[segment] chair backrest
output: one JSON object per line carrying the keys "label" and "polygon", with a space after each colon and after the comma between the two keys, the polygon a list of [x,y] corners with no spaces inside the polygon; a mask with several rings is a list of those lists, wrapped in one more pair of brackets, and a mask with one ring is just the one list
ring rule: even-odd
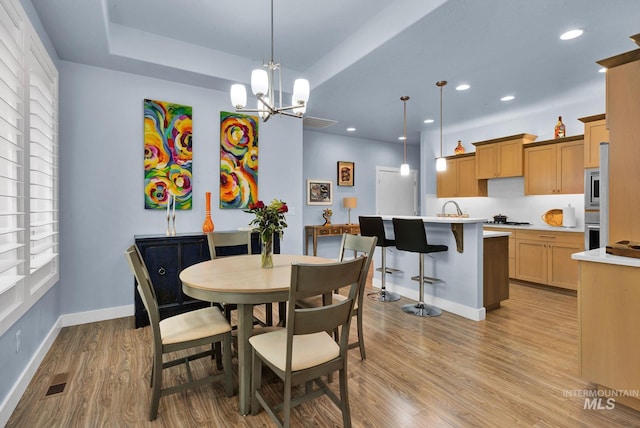
{"label": "chair backrest", "polygon": [[152,336],[155,342],[156,338],[160,338],[159,326],[160,316],[155,292],[146,266],[137,246],[133,244],[125,251],[125,255],[137,283],[136,287],[148,314],[152,331]]}
{"label": "chair backrest", "polygon": [[[321,264],[293,264],[292,267],[287,320],[287,364],[290,364],[291,346],[293,335],[301,335],[333,330],[341,326],[340,343],[341,355],[346,355],[351,315],[359,284],[366,272],[364,268],[366,263],[366,257],[358,257],[358,258],[340,262]],[[297,308],[295,302],[301,299],[332,293],[334,289],[342,288],[350,287],[347,299],[324,306],[311,308]]]}
{"label": "chair backrest", "polygon": [[429,247],[426,234],[425,225],[422,219],[418,219],[392,218],[395,237],[396,248],[400,250],[423,253],[429,252]]}
{"label": "chair backrest", "polygon": [[362,255],[366,257],[365,266],[364,265],[365,274],[361,279],[361,284],[359,284],[357,297],[358,307],[362,306],[363,295],[370,264],[371,264],[377,241],[377,237],[373,236],[361,236],[349,234],[343,234],[339,256],[339,261],[343,261],[345,258],[345,253],[355,252],[354,256],[356,257]]}
{"label": "chair backrest", "polygon": [[377,245],[384,247],[389,246],[393,246],[393,240],[387,239],[386,237],[384,225],[382,217],[377,216],[359,216],[360,232],[361,236],[375,236],[377,239]]}
{"label": "chair backrest", "polygon": [[220,251],[216,251],[216,248],[229,247],[235,247],[232,255],[247,254],[252,254],[251,237],[251,233],[248,231],[235,231],[215,232],[216,231],[207,233],[207,238],[211,259],[214,259],[221,256]]}

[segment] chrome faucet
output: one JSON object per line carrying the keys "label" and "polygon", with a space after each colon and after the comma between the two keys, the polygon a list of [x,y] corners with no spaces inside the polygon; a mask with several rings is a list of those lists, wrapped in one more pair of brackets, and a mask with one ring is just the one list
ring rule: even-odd
{"label": "chrome faucet", "polygon": [[453,203],[455,205],[458,217],[463,215],[462,211],[457,203],[458,202],[452,201],[454,200],[450,200],[446,202],[445,202],[442,208],[442,214],[444,217],[445,213],[445,208],[449,203]]}

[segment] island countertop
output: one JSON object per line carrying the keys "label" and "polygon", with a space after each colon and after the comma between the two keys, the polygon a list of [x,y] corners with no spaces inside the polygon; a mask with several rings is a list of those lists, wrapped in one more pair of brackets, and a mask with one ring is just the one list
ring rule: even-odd
{"label": "island countertop", "polygon": [[383,215],[380,217],[384,220],[390,221],[394,218],[416,219],[420,219],[427,223],[483,223],[489,220],[483,217],[472,217],[438,216],[417,216],[395,215]]}

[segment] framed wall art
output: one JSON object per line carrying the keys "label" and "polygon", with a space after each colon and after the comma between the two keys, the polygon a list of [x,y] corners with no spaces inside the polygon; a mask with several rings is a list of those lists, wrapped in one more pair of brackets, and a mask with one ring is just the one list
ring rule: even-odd
{"label": "framed wall art", "polygon": [[307,179],[307,205],[332,205],[333,193],[333,181],[327,180]]}
{"label": "framed wall art", "polygon": [[174,209],[187,210],[192,209],[192,107],[156,100],[144,99],[144,199],[145,209],[167,209],[172,195],[175,199]]}
{"label": "framed wall art", "polygon": [[355,166],[354,162],[338,161],[337,164],[337,178],[338,186],[354,186],[354,182]]}

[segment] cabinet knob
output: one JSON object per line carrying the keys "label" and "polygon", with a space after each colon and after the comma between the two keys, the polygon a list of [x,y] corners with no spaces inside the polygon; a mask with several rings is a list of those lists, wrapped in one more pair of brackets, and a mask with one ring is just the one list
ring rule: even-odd
{"label": "cabinet knob", "polygon": [[158,270],[158,274],[160,275],[164,275],[166,274],[166,270],[162,267]]}

